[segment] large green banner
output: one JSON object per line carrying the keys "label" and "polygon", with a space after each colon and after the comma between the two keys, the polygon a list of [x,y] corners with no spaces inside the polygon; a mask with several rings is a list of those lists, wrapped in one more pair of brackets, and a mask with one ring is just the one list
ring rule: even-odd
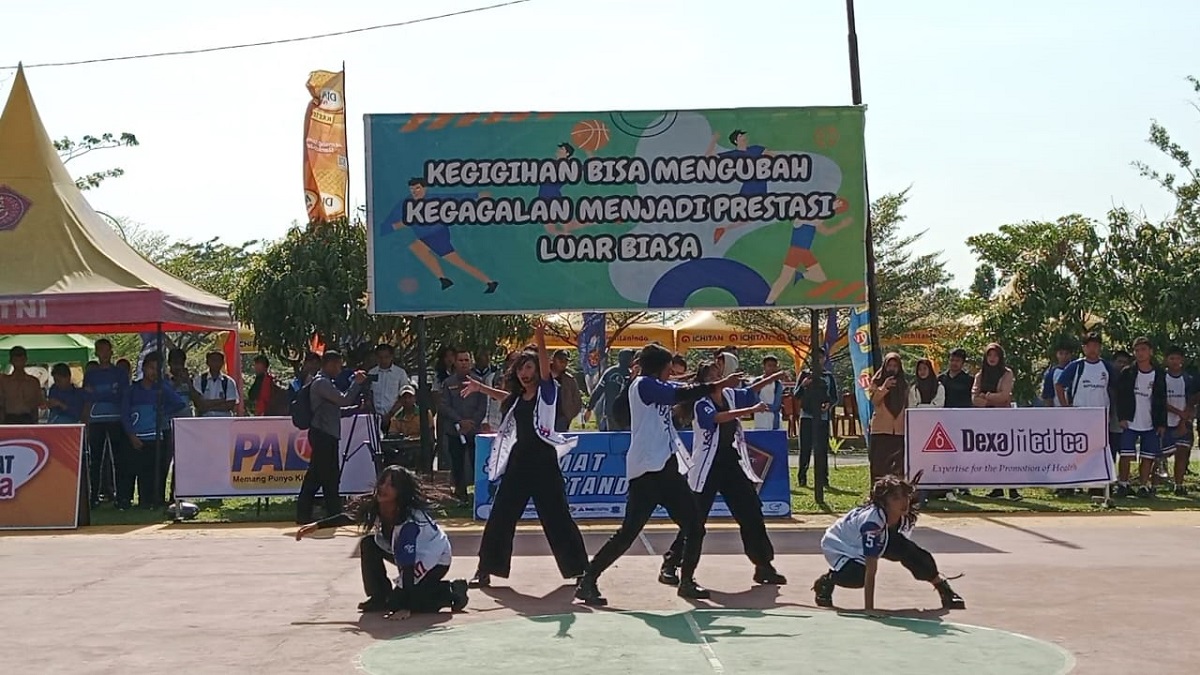
{"label": "large green banner", "polygon": [[863,109],[851,107],[647,112],[571,113],[415,114],[367,116],[370,303],[375,313],[408,314],[851,306],[865,302]]}

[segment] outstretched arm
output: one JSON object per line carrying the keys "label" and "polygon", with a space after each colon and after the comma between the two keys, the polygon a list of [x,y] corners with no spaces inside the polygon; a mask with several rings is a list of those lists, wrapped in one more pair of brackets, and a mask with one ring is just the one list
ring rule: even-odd
{"label": "outstretched arm", "polygon": [[464,383],[461,392],[462,397],[465,398],[476,393],[481,393],[488,397],[502,402],[509,396],[509,392],[486,385],[480,381],[472,377],[468,377]]}
{"label": "outstretched arm", "polygon": [[853,217],[847,216],[837,222],[832,224],[823,221],[815,224],[818,233],[824,236],[831,236],[853,223]]}
{"label": "outstretched arm", "polygon": [[786,373],[782,370],[762,378],[748,387],[751,390],[757,392],[762,390],[766,386],[775,382],[784,377]]}
{"label": "outstretched arm", "polygon": [[541,381],[548,381],[553,377],[550,368],[550,358],[546,347],[545,330],[544,323],[540,321],[536,324],[535,333],[535,341],[537,349],[540,377]]}

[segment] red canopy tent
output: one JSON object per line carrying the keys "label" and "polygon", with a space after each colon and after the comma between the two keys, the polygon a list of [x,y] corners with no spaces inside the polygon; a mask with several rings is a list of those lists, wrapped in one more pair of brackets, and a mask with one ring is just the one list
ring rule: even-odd
{"label": "red canopy tent", "polygon": [[22,70],[18,70],[0,122],[0,333],[118,333],[181,331],[234,331],[224,344],[230,375],[240,381],[240,352],[230,303],[163,272],[132,249],[87,202],[62,163],[39,116]]}

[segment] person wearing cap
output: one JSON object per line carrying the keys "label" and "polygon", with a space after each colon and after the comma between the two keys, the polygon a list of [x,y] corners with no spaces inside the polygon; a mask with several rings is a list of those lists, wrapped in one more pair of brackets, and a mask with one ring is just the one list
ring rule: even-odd
{"label": "person wearing cap", "polygon": [[777,430],[781,428],[781,420],[780,413],[783,401],[784,387],[780,376],[775,376],[779,369],[778,357],[773,354],[768,354],[762,358],[763,373],[762,377],[756,380],[756,384],[773,377],[770,383],[759,390],[758,395],[761,402],[767,405],[767,411],[756,413],[754,417],[754,429],[759,430]]}
{"label": "person wearing cap", "polygon": [[39,410],[47,406],[40,380],[36,377],[25,372],[27,361],[27,352],[23,346],[14,346],[9,353],[9,361],[13,371],[9,374],[0,376],[0,407],[3,411],[3,423],[8,425],[27,424],[36,424],[38,420]]}
{"label": "person wearing cap", "polygon": [[[420,415],[419,408],[416,403],[416,391],[412,383],[407,383],[400,388],[395,407],[395,411],[388,420],[387,435],[396,436],[412,439],[420,437]],[[431,426],[433,416],[429,416]]]}
{"label": "person wearing cap", "polygon": [[381,416],[381,423],[386,433],[390,431],[390,422],[401,408],[400,393],[405,387],[411,386],[411,381],[406,371],[394,363],[394,347],[386,343],[380,343],[374,349],[377,365],[368,371],[368,379],[370,383],[371,397],[374,412]]}
{"label": "person wearing cap", "polygon": [[552,354],[550,365],[551,374],[554,380],[559,383],[559,394],[557,404],[557,412],[555,422],[555,431],[560,433],[569,431],[572,421],[578,417],[583,408],[581,391],[574,374],[568,371],[569,357],[567,350],[559,349]]}

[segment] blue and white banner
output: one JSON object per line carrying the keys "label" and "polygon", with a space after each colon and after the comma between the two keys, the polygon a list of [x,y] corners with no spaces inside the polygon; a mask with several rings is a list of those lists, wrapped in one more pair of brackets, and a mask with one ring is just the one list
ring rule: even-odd
{"label": "blue and white banner", "polygon": [[597,375],[604,369],[604,358],[606,350],[606,313],[583,313],[581,328],[578,337],[578,350],[580,362],[580,370],[588,379]]}
{"label": "blue and white banner", "polygon": [[[572,515],[576,519],[619,519],[623,517],[628,491],[625,462],[630,440],[630,433],[585,432],[577,435],[579,440],[574,450],[560,460]],[[745,432],[751,463],[757,475],[764,480],[759,491],[763,514],[769,517],[787,517],[791,512],[787,438],[785,431],[751,430]],[[484,472],[494,436],[477,436],[474,516],[479,520],[487,520],[499,481],[490,484]],[[711,511],[712,516],[729,516],[729,509],[719,496]],[[523,515],[524,520],[538,518],[531,500]],[[691,446],[692,432],[680,432],[684,444]],[[660,507],[653,514],[653,518],[667,518],[666,510]]]}
{"label": "blue and white banner", "polygon": [[869,436],[869,424],[873,411],[869,393],[869,388],[873,374],[872,357],[872,347],[875,337],[871,333],[869,311],[865,305],[851,309],[848,330],[850,338],[849,346],[854,377],[854,386],[860,421],[865,437]]}

